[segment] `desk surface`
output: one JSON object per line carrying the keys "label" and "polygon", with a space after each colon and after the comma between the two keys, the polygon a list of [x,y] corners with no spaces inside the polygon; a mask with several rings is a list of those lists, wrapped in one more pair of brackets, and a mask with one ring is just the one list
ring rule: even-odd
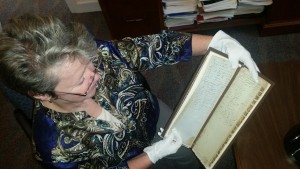
{"label": "desk surface", "polygon": [[290,160],[285,152],[283,142],[285,135],[291,127],[297,124],[300,124],[300,61],[289,61],[287,62],[283,62],[259,65],[261,72],[275,83],[275,84],[272,90],[252,116],[240,131],[234,143],[234,148],[237,166],[238,169],[295,169],[300,168],[300,166],[298,166]]}

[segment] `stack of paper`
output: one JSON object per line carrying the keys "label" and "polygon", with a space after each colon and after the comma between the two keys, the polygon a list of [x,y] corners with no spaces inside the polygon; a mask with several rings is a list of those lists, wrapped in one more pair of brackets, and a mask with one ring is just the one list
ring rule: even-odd
{"label": "stack of paper", "polygon": [[195,21],[197,16],[197,12],[188,12],[184,13],[181,13],[169,14],[165,16],[165,26],[168,27],[172,27],[188,25],[194,24]]}
{"label": "stack of paper", "polygon": [[263,12],[264,10],[264,5],[253,5],[249,4],[239,3],[238,7],[237,8],[234,13],[234,15],[238,15],[251,14],[258,14]]}
{"label": "stack of paper", "polygon": [[265,5],[270,5],[274,2],[271,0],[239,0],[239,3],[247,4],[254,5],[260,5],[267,6]]}
{"label": "stack of paper", "polygon": [[164,14],[172,14],[176,13],[191,12],[196,11],[196,1],[194,0],[163,0],[164,8]]}
{"label": "stack of paper", "polygon": [[196,0],[163,0],[164,10],[163,8],[165,19],[165,26],[168,27],[174,27],[178,26],[189,25],[194,24],[197,14],[197,7],[196,9],[197,4]]}
{"label": "stack of paper", "polygon": [[255,14],[262,13],[266,5],[270,5],[274,2],[271,0],[239,0],[239,4],[237,9],[236,10],[235,15],[251,14]]}
{"label": "stack of paper", "polygon": [[272,4],[272,0],[198,0],[198,5],[197,3],[199,13],[196,19],[197,23],[216,22],[222,21],[234,18],[234,16],[238,15],[251,14],[258,14],[263,12],[266,5],[268,5]]}
{"label": "stack of paper", "polygon": [[270,5],[273,3],[272,0],[162,0],[163,2],[164,10],[163,8],[165,19],[165,26],[169,28],[170,27],[182,26],[187,25],[191,25],[195,23],[217,22],[226,20],[234,18],[234,16],[238,15],[251,14],[258,14],[263,12],[266,5]]}
{"label": "stack of paper", "polygon": [[204,12],[211,12],[218,11],[222,10],[233,9],[237,8],[237,0],[201,0],[199,1],[202,7]]}
{"label": "stack of paper", "polygon": [[236,11],[232,9],[230,10],[224,10],[212,12],[208,12],[200,13],[197,17],[197,23],[215,22],[217,22],[227,20],[233,17],[234,17],[235,12]]}
{"label": "stack of paper", "polygon": [[199,14],[197,17],[197,23],[213,22],[217,22],[227,20],[233,18],[234,16],[235,11],[233,10],[237,8],[237,0],[199,0],[197,6],[198,4],[198,8]]}

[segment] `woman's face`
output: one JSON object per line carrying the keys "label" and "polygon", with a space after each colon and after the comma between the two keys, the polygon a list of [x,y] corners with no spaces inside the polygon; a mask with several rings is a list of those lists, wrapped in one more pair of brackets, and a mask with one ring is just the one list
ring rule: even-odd
{"label": "woman's face", "polygon": [[57,94],[58,98],[66,101],[70,101],[79,102],[84,100],[85,99],[93,97],[95,94],[97,83],[100,77],[99,76],[96,69],[92,63],[87,61],[83,62],[83,61],[77,59],[71,62],[68,58],[63,65],[56,66],[54,71],[59,78],[59,82],[54,91]]}

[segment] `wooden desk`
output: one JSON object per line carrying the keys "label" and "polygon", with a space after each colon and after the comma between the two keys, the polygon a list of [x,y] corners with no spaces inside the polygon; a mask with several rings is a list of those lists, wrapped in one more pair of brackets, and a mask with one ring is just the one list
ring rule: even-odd
{"label": "wooden desk", "polygon": [[261,72],[270,79],[275,82],[275,85],[269,94],[253,115],[241,130],[234,144],[234,150],[238,169],[295,169],[300,168],[288,158],[284,148],[284,136],[293,125],[300,124],[300,61],[290,61],[288,62],[284,62],[259,65]]}

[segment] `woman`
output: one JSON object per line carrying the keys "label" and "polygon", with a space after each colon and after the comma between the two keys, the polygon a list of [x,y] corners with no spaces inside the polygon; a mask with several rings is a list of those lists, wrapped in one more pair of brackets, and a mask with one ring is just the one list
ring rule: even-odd
{"label": "woman", "polygon": [[163,158],[170,158],[176,168],[200,168],[201,164],[190,149],[181,146],[181,138],[175,129],[169,136],[161,140],[154,138],[156,131],[156,126],[164,126],[167,119],[162,119],[159,115],[161,107],[157,99],[151,92],[140,71],[156,68],[163,65],[168,65],[190,60],[191,56],[200,56],[204,54],[208,47],[214,47],[229,54],[229,59],[235,68],[240,60],[248,67],[257,82],[257,68],[248,51],[224,32],[220,31],[213,37],[209,36],[167,31],[163,31],[159,34],[124,39],[119,41],[94,41],[84,26],[78,23],[63,24],[58,18],[25,15],[12,19],[4,28],[0,38],[0,56],[1,78],[5,84],[22,93],[27,94],[36,100],[34,110],[33,133],[33,142],[36,158],[49,168],[138,168],[161,167],[157,161]]}

